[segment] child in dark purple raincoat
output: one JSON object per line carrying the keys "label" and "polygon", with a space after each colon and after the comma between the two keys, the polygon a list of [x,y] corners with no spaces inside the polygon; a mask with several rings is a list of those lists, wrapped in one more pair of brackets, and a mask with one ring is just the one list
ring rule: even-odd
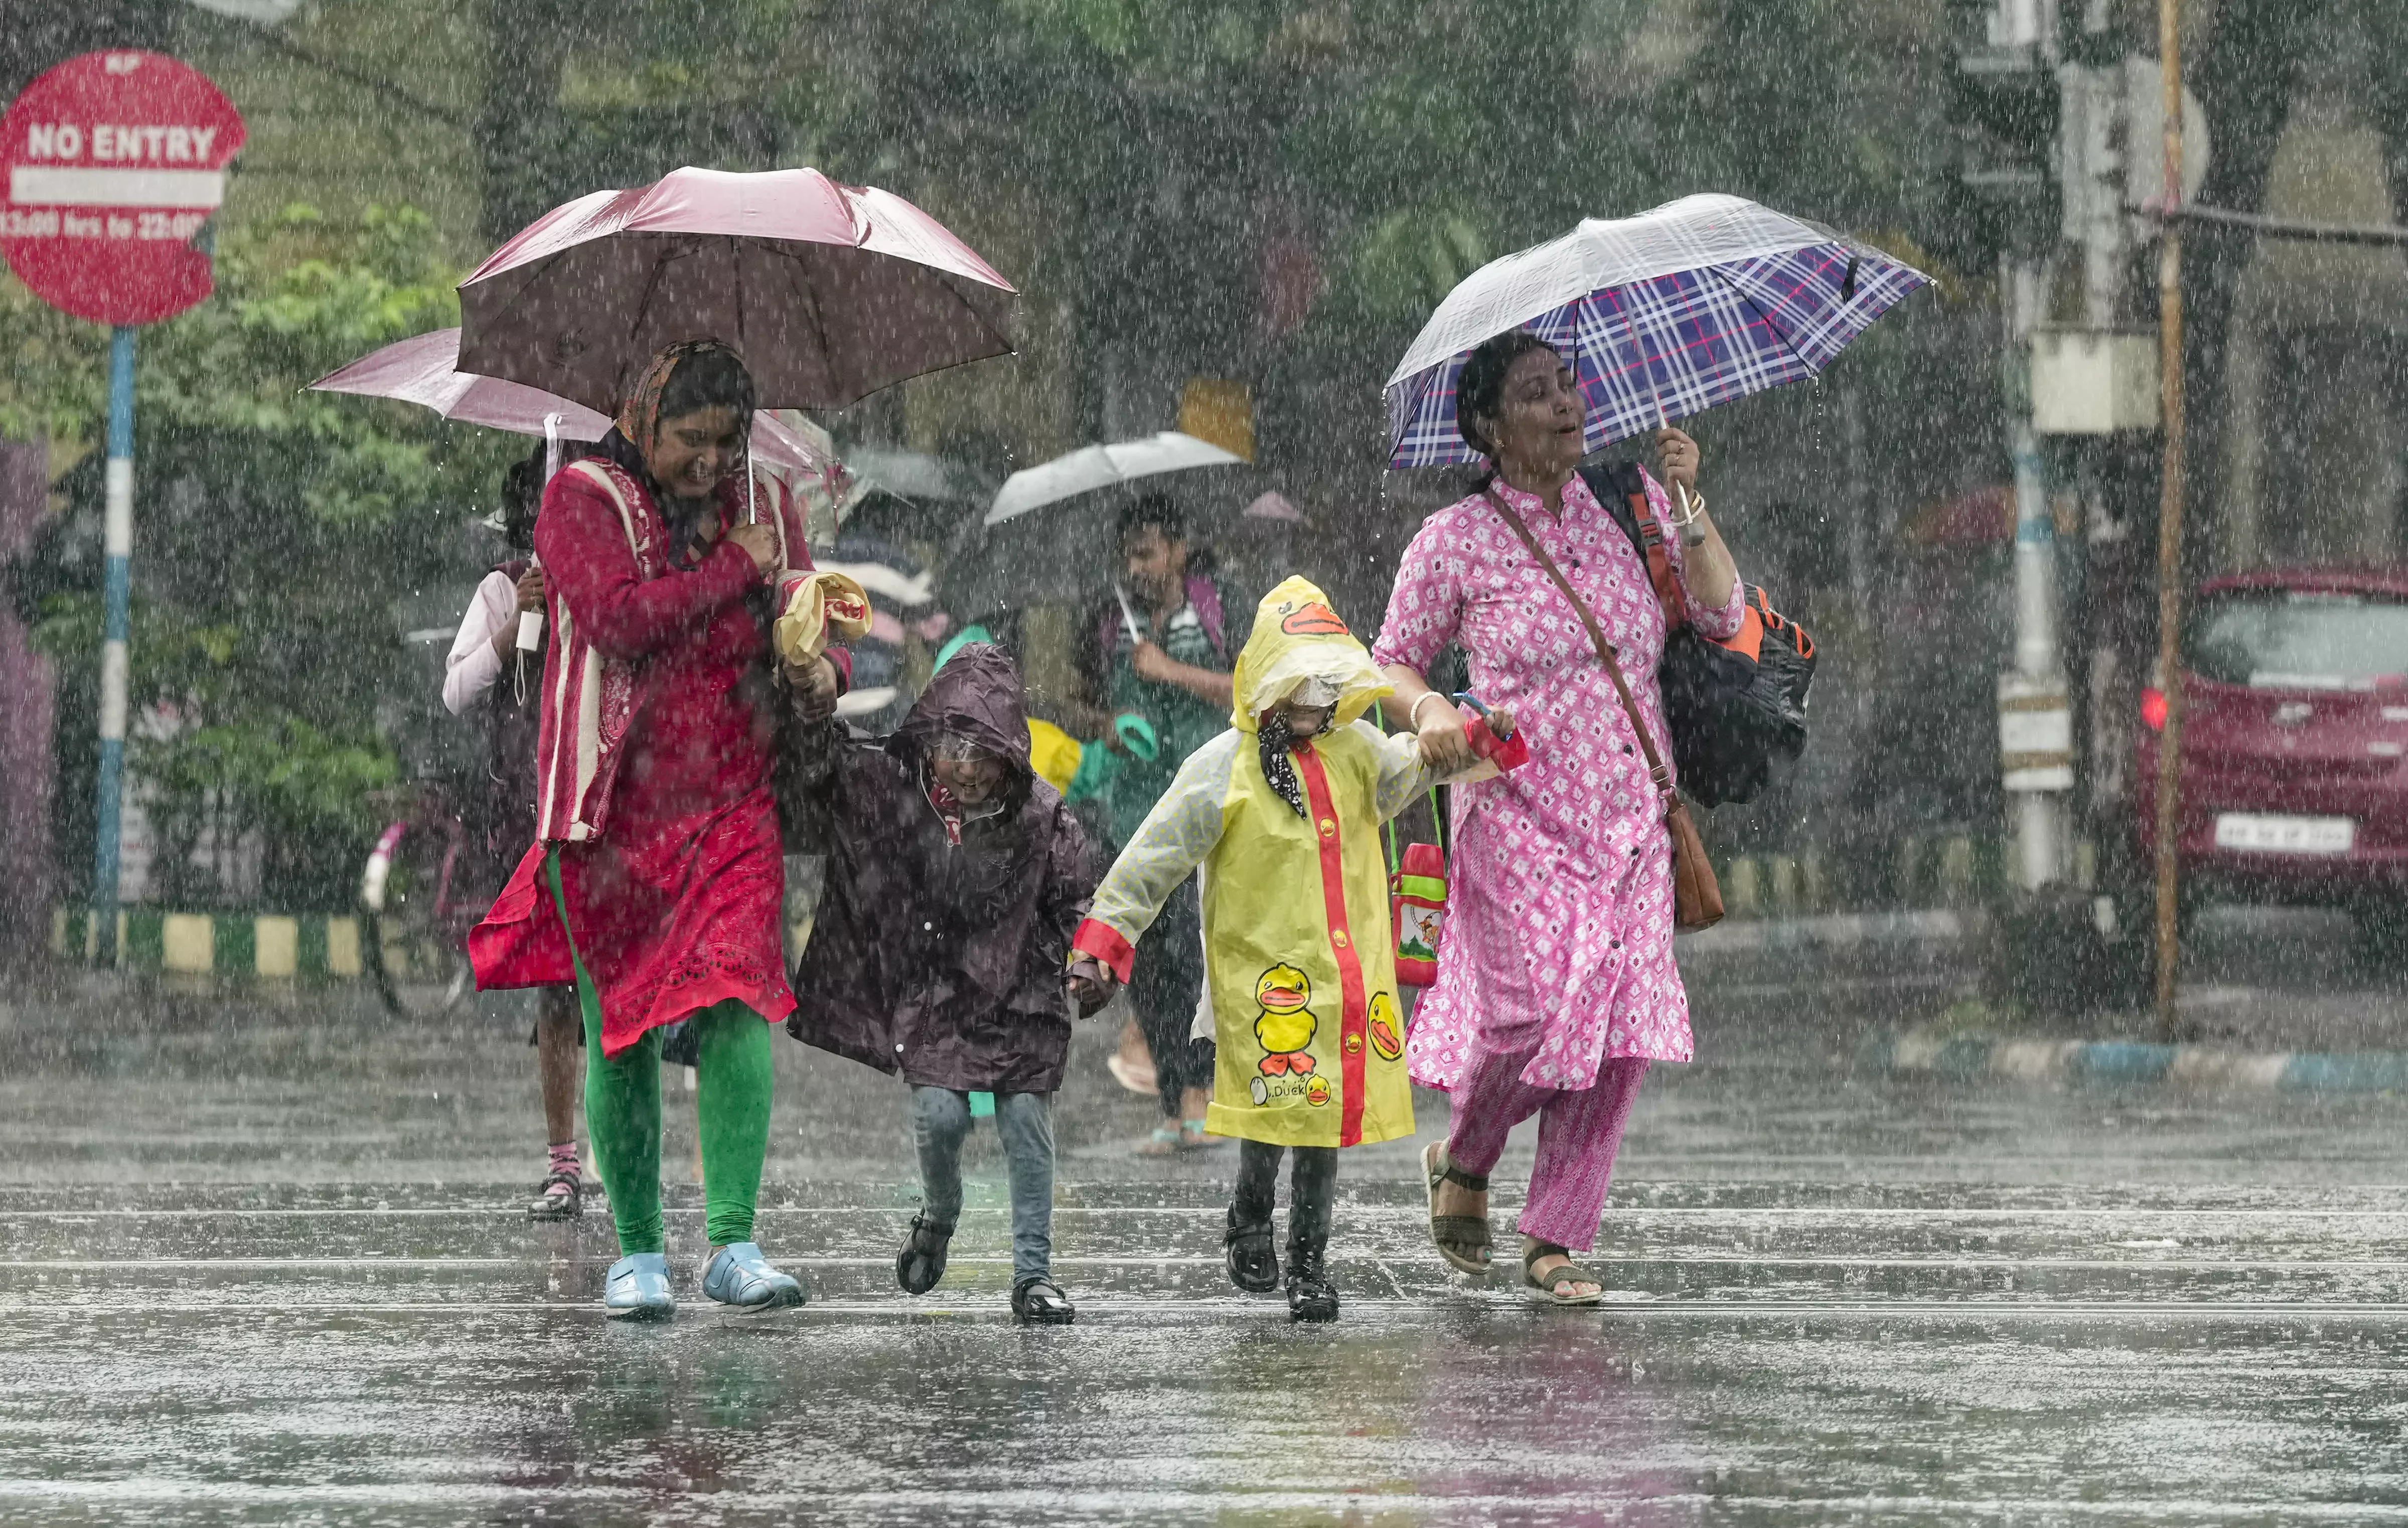
{"label": "child in dark purple raincoat", "polygon": [[902,1077],[910,1084],[925,1197],[896,1265],[905,1291],[924,1293],[940,1279],[963,1200],[958,1158],[970,1126],[970,1092],[991,1092],[1009,1166],[1013,1222],[1013,1313],[1025,1321],[1067,1324],[1075,1312],[1050,1272],[1054,1147],[1049,1106],[1064,1074],[1073,1007],[1063,975],[1071,935],[1084,916],[1099,876],[1083,832],[1056,792],[1031,770],[1021,677],[1008,652],[989,643],[966,645],[938,673],[890,739],[836,742],[782,793],[828,851],[827,883],[793,983],[798,1004],[787,1030],[805,1042]]}

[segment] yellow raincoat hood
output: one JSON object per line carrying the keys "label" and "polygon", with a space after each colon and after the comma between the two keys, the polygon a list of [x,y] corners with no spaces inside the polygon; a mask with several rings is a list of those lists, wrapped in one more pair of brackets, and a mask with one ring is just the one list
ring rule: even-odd
{"label": "yellow raincoat hood", "polygon": [[1249,735],[1256,732],[1258,714],[1290,694],[1299,682],[1317,677],[1332,682],[1340,692],[1331,726],[1340,729],[1361,718],[1374,701],[1393,693],[1367,651],[1331,608],[1323,592],[1307,578],[1292,576],[1268,593],[1258,607],[1251,635],[1238,659],[1233,675],[1233,726]]}

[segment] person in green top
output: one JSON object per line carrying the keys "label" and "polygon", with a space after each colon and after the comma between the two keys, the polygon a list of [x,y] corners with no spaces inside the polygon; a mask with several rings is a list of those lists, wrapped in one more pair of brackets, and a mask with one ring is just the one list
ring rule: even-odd
{"label": "person in green top", "polygon": [[[1229,627],[1228,611],[1251,614],[1229,602],[1209,570],[1209,555],[1191,550],[1183,515],[1168,497],[1148,493],[1126,507],[1117,524],[1122,574],[1114,595],[1096,615],[1088,672],[1105,745],[1123,756],[1100,792],[1105,835],[1115,852],[1134,835],[1190,753],[1226,730],[1233,695],[1230,667],[1248,632]],[[1177,892],[1136,948],[1128,994],[1154,1064],[1166,1122],[1141,1150],[1158,1155],[1211,1144],[1202,1130],[1213,1068],[1212,1042],[1192,1036],[1203,982],[1200,910],[1193,878]],[[1153,757],[1132,749],[1125,736],[1152,731]]]}

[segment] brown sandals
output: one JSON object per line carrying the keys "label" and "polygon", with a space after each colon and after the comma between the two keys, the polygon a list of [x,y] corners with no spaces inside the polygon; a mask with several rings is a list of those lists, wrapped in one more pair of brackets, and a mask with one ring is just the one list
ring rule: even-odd
{"label": "brown sandals", "polygon": [[1444,1143],[1431,1143],[1422,1154],[1429,1207],[1429,1225],[1435,1250],[1451,1267],[1478,1278],[1491,1272],[1493,1242],[1490,1227],[1485,1216],[1440,1215],[1435,1207],[1439,1184],[1449,1180],[1470,1192],[1484,1194],[1489,1184],[1486,1177],[1464,1173],[1446,1160]]}
{"label": "brown sandals", "polygon": [[[1599,1275],[1578,1264],[1568,1248],[1533,1239],[1528,1242],[1523,1256],[1526,1286],[1540,1292],[1547,1304],[1569,1307],[1595,1306],[1603,1300],[1604,1280]],[[1567,1261],[1541,1277],[1530,1272],[1537,1262],[1549,1257],[1564,1257]],[[1595,1284],[1596,1292],[1587,1293],[1567,1293],[1566,1285]]]}

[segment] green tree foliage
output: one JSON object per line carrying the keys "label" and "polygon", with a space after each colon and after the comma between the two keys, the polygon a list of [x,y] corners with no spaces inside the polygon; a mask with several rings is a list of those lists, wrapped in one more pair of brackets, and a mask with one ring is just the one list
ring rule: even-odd
{"label": "green tree foliage", "polygon": [[[812,132],[835,168],[882,175],[907,191],[924,175],[957,188],[989,179],[1030,189],[1060,231],[1083,336],[1101,347],[1125,341],[1245,369],[1299,368],[1331,378],[1380,371],[1454,282],[1490,256],[1559,234],[1582,217],[1623,215],[1695,190],[1729,190],[1862,233],[1915,233],[1935,213],[1946,176],[1945,88],[1956,41],[1947,7],[1899,0],[1522,0],[1514,5],[1434,5],[1423,0],[928,0],[918,6],[843,7],[841,114]],[[1319,285],[1309,321],[1268,352],[1254,340],[1263,307],[1259,251],[1281,236],[1310,245]]]}
{"label": "green tree foliage", "polygon": [[[398,759],[379,718],[426,683],[403,653],[395,607],[447,573],[511,448],[507,436],[447,427],[423,408],[304,392],[308,380],[386,342],[456,321],[455,274],[434,262],[428,221],[410,209],[372,210],[357,228],[333,229],[299,207],[224,242],[214,298],[139,336],[136,396],[136,530],[130,687],[135,714],[128,775],[152,818],[158,894],[192,906],[252,891],[216,883],[190,864],[193,850],[256,841],[262,849],[262,900],[294,909],[343,907],[377,818],[370,793],[395,780]],[[59,664],[62,684],[61,865],[73,873],[89,840],[93,712],[100,642],[97,453],[67,476],[69,508],[33,562],[36,638]],[[95,442],[105,393],[106,335],[50,310],[11,280],[0,286],[0,321],[31,364],[0,396],[0,427]],[[268,245],[318,252],[268,265],[253,252]]]}

